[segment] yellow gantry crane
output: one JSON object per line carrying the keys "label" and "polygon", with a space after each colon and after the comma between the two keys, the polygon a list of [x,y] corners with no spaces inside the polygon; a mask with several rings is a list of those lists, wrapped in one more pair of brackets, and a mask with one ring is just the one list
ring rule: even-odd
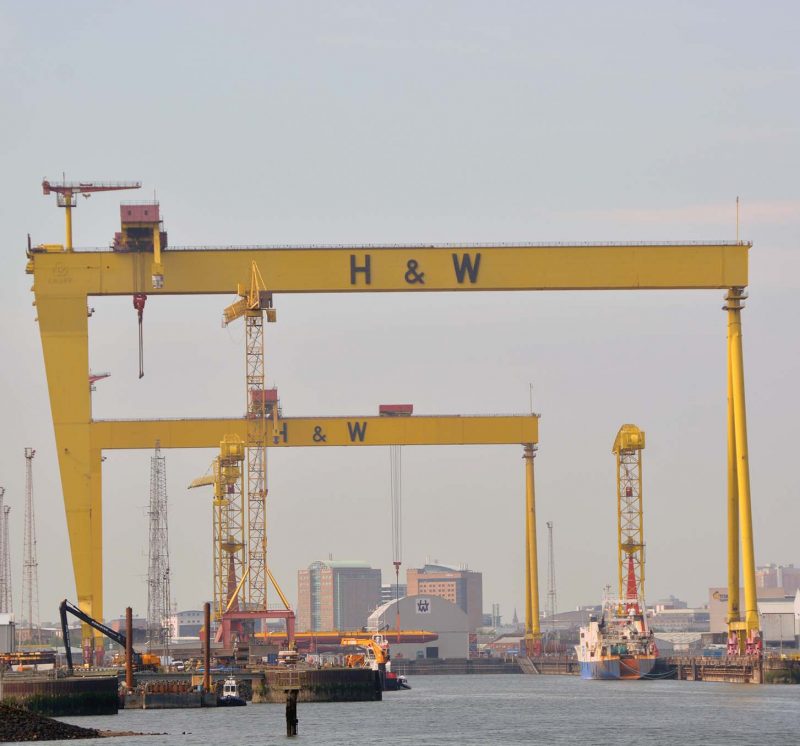
{"label": "yellow gantry crane", "polygon": [[[406,246],[195,248],[191,251],[171,250],[160,240],[134,250],[115,244],[112,251],[73,251],[70,232],[66,246],[47,244],[28,247],[26,272],[32,274],[78,598],[81,610],[99,619],[103,614],[101,453],[108,448],[150,448],[157,438],[164,448],[216,447],[227,433],[250,439],[249,418],[131,421],[93,420],[88,386],[88,301],[91,296],[224,294],[234,292],[256,262],[273,293],[471,292],[476,291],[718,289],[727,290],[728,338],[729,442],[728,538],[729,630],[737,652],[756,652],[760,644],[757,612],[741,332],[741,312],[748,282],[749,243],[740,241],[659,243],[442,245]],[[533,466],[538,430],[536,417],[502,418],[414,417],[400,418],[282,418],[269,446],[408,445],[487,443],[517,443],[525,447],[526,473],[526,638],[536,634],[538,615]],[[745,594],[744,619],[739,608],[739,550],[741,546]]]}
{"label": "yellow gantry crane", "polygon": [[625,424],[620,428],[615,439],[612,451],[616,456],[616,466],[618,529],[618,566],[619,596],[626,611],[632,609],[637,613],[644,613],[645,551],[643,528],[642,483],[642,452],[645,446],[645,433],[635,425]]}

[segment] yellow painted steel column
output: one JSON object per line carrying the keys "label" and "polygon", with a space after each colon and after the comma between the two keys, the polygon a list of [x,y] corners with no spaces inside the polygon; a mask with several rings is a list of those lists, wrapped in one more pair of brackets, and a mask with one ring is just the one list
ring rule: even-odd
{"label": "yellow painted steel column", "polygon": [[[70,286],[71,274],[53,273],[52,287],[37,278],[35,286],[37,310],[53,420],[55,438],[78,602],[81,609],[96,619],[103,619],[102,592],[102,540],[101,453],[99,448],[92,448],[90,432],[91,408],[88,375],[88,318],[85,294],[73,291]],[[84,629],[84,648],[93,639],[91,630]]]}
{"label": "yellow painted steel column", "polygon": [[732,288],[727,295],[729,320],[729,327],[731,334],[731,381],[732,385],[736,451],[736,458],[743,576],[745,596],[745,621],[749,638],[751,633],[759,630],[755,577],[755,566],[747,437],[745,391],[741,326],[741,304],[746,296],[742,288]]}
{"label": "yellow painted steel column", "polygon": [[71,207],[72,194],[65,194],[66,201],[65,210],[66,233],[65,242],[66,240],[65,249],[68,251],[73,251],[72,216],[72,205]]}
{"label": "yellow painted steel column", "polygon": [[[731,319],[733,315],[729,310],[728,315],[727,359],[727,468],[728,570],[727,578],[728,592],[728,605],[727,624],[740,622],[739,575],[739,500],[737,478],[736,438],[735,429],[732,372],[732,340]],[[732,636],[730,632],[734,630],[729,630],[729,640]]]}
{"label": "yellow painted steel column", "polygon": [[524,447],[524,455],[526,479],[526,576],[525,580],[526,588],[526,622],[525,645],[527,655],[532,655],[539,652],[538,647],[540,636],[539,599],[538,580],[538,561],[536,536],[535,496],[534,473],[534,461],[536,450],[536,445],[527,443]]}

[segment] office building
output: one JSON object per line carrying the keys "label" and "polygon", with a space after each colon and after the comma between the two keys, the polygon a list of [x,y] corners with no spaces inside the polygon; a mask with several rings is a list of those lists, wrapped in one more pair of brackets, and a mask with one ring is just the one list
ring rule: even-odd
{"label": "office building", "polygon": [[407,595],[412,596],[436,596],[444,598],[462,609],[467,615],[470,634],[483,624],[482,595],[482,574],[463,568],[456,568],[438,564],[427,564],[423,567],[418,569],[408,568],[407,573]]}
{"label": "office building", "polygon": [[363,561],[315,561],[306,569],[298,570],[297,630],[302,631],[358,630],[365,626],[368,616],[381,602],[381,572]]}

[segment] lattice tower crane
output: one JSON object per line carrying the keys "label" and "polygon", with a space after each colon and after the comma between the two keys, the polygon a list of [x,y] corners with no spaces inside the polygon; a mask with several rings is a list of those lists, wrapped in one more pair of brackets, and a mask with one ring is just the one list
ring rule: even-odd
{"label": "lattice tower crane", "polygon": [[245,513],[242,489],[243,477],[242,466],[245,455],[245,444],[237,435],[226,435],[220,445],[220,452],[212,464],[212,474],[195,479],[190,483],[189,488],[209,485],[214,487],[213,508],[213,603],[212,607],[214,620],[218,623],[226,611],[239,610],[240,601],[244,604],[246,591],[241,588],[246,575],[245,538]]}
{"label": "lattice tower crane", "polygon": [[246,491],[247,523],[246,556],[247,570],[245,611],[264,611],[268,610],[267,589],[268,583],[272,584],[287,611],[291,610],[284,594],[269,568],[267,558],[267,528],[266,507],[268,490],[267,479],[267,453],[266,442],[269,430],[276,443],[280,436],[278,426],[280,412],[277,388],[267,389],[265,383],[264,318],[269,322],[276,322],[276,313],[271,292],[267,290],[257,264],[252,261],[249,285],[238,285],[239,300],[225,309],[223,315],[224,326],[243,316],[245,323],[245,342],[247,429],[246,458],[247,466]]}
{"label": "lattice tower crane", "polygon": [[619,596],[626,611],[632,609],[637,613],[644,612],[645,570],[645,546],[643,533],[642,484],[642,451],[645,446],[645,433],[633,424],[625,424],[619,430],[614,443],[612,451],[616,456],[617,474],[618,541],[618,568]]}

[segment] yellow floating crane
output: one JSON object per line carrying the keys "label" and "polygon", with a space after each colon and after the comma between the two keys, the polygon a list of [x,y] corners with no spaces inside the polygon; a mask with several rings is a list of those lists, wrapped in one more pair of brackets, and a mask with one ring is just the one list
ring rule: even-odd
{"label": "yellow floating crane", "polygon": [[645,433],[634,424],[625,424],[618,431],[612,451],[616,456],[617,478],[618,544],[619,597],[622,601],[626,611],[632,609],[637,613],[644,613],[644,594],[645,572],[642,495],[642,452],[645,446]]}

